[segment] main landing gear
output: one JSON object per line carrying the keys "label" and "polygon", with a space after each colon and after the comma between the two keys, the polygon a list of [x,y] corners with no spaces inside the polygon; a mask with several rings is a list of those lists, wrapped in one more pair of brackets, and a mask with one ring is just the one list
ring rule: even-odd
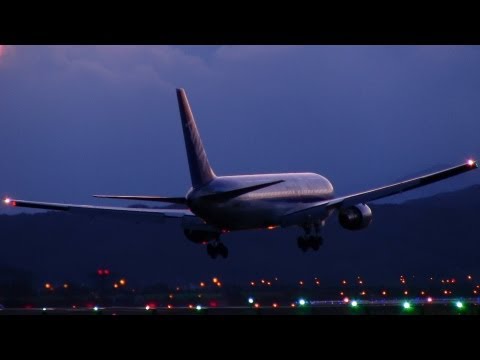
{"label": "main landing gear", "polygon": [[218,254],[219,255],[224,258],[228,258],[228,248],[221,242],[216,240],[212,242],[207,244],[207,252],[209,256],[213,259],[217,258]]}
{"label": "main landing gear", "polygon": [[[312,225],[306,225],[303,227],[305,232],[305,236],[299,236],[297,240],[297,244],[300,249],[305,253],[310,247],[314,251],[318,251],[320,247],[323,243],[323,238],[319,235],[320,229],[320,224],[314,224]],[[314,231],[313,230],[314,234],[312,234],[312,227]]]}

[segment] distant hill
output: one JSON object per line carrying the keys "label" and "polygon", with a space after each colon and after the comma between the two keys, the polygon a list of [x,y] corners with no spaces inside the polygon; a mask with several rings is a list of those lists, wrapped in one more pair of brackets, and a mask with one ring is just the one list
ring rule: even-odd
{"label": "distant hill", "polygon": [[99,267],[106,267],[140,285],[162,282],[174,285],[180,283],[193,283],[219,275],[226,281],[243,284],[254,278],[277,276],[288,282],[317,276],[326,282],[362,275],[368,282],[382,283],[397,281],[399,274],[444,275],[472,273],[480,275],[480,239],[478,226],[480,215],[480,184],[460,190],[398,204],[371,205],[375,217],[370,227],[362,231],[352,233],[339,227],[336,217],[332,217],[325,228],[325,245],[317,252],[302,253],[296,246],[296,237],[302,232],[297,227],[272,231],[247,231],[228,234],[222,238],[231,251],[228,260],[208,258],[204,247],[189,242],[184,236],[177,220],[160,224],[141,224],[106,219],[93,221],[84,217],[52,212],[34,214],[0,215],[0,264],[33,272],[36,281],[84,280]]}

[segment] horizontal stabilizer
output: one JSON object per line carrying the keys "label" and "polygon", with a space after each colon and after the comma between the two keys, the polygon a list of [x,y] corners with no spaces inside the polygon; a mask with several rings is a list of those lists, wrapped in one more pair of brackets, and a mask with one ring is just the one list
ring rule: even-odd
{"label": "horizontal stabilizer", "polygon": [[246,187],[241,188],[233,190],[215,193],[203,196],[202,195],[202,199],[213,201],[226,201],[244,194],[258,190],[264,188],[278,184],[284,182],[284,180],[278,180],[272,182],[264,183]]}
{"label": "horizontal stabilizer", "polygon": [[162,202],[178,204],[183,204],[185,205],[187,203],[185,198],[183,197],[171,197],[149,196],[140,196],[118,195],[93,195],[94,197],[99,198],[117,199],[128,200],[150,201],[157,202]]}

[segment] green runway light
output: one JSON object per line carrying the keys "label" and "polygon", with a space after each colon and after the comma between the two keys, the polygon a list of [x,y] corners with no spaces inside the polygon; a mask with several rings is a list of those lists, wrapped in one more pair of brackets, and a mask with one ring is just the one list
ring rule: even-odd
{"label": "green runway light", "polygon": [[202,306],[201,305],[197,305],[196,308],[197,312],[198,311],[202,310]]}
{"label": "green runway light", "polygon": [[353,307],[357,307],[358,306],[358,302],[356,300],[352,300],[351,302],[351,306]]}
{"label": "green runway light", "polygon": [[461,301],[457,301],[455,304],[458,309],[462,309],[463,307],[463,303]]}
{"label": "green runway light", "polygon": [[306,304],[306,300],[302,298],[300,300],[299,298],[299,302],[298,300],[300,306],[305,306]]}
{"label": "green runway light", "polygon": [[403,303],[403,308],[406,309],[411,309],[411,304],[407,301]]}

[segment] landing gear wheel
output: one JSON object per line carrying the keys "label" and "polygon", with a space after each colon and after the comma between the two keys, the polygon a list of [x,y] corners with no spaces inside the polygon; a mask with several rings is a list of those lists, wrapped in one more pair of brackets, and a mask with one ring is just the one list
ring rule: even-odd
{"label": "landing gear wheel", "polygon": [[228,249],[224,244],[220,243],[217,247],[217,251],[223,258],[227,258],[228,256]]}
{"label": "landing gear wheel", "polygon": [[318,251],[320,247],[323,243],[323,239],[321,236],[307,235],[305,236],[299,236],[297,239],[297,244],[300,249],[304,252],[305,252],[310,248],[315,251]]}
{"label": "landing gear wheel", "polygon": [[224,258],[228,258],[228,249],[223,243],[219,243],[215,244],[211,243],[207,244],[207,252],[209,256],[213,259],[217,258],[218,254],[219,255]]}
{"label": "landing gear wheel", "polygon": [[322,245],[323,241],[323,239],[322,238],[318,236],[319,237],[314,237],[310,239],[310,246],[314,251],[318,251],[320,246]]}
{"label": "landing gear wheel", "polygon": [[308,241],[307,239],[301,236],[299,236],[297,240],[297,244],[300,249],[304,252],[306,252],[307,251],[309,246]]}
{"label": "landing gear wheel", "polygon": [[209,256],[213,259],[215,259],[216,258],[218,254],[217,249],[213,244],[207,244],[207,252]]}

